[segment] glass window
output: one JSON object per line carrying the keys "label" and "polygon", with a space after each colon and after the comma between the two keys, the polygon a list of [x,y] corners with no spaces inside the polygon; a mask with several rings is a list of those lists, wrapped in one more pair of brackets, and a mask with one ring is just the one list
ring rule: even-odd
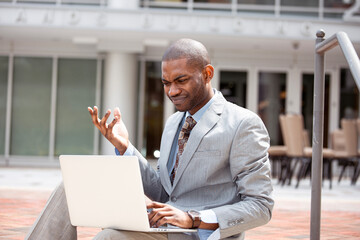
{"label": "glass window", "polygon": [[231,0],[194,0],[194,3],[199,3],[197,2],[206,3],[231,3]]}
{"label": "glass window", "polygon": [[[193,0],[194,3],[200,3],[198,2],[205,3],[229,3],[232,1],[230,0]],[[145,3],[145,1],[156,2],[187,2],[187,0],[143,0]]]}
{"label": "glass window", "polygon": [[143,0],[140,2],[140,6],[145,7],[165,8],[171,8],[182,9],[186,9],[187,7],[187,1],[179,0]]}
{"label": "glass window", "polygon": [[16,3],[21,3],[36,4],[55,4],[56,2],[56,0],[17,0]]}
{"label": "glass window", "polygon": [[57,105],[56,120],[55,143],[55,155],[66,154],[93,154],[93,149],[94,130],[87,107],[95,105],[96,72],[97,66],[97,60],[89,59],[59,59],[58,62]]}
{"label": "glass window", "polygon": [[327,13],[325,11],[324,16],[324,18],[340,19],[342,20],[343,16],[343,13],[331,13],[333,12]]}
{"label": "glass window", "polygon": [[341,79],[340,100],[340,119],[345,118],[358,118],[359,116],[359,91],[351,73],[349,69],[341,69]]}
{"label": "glass window", "polygon": [[193,8],[196,10],[209,10],[222,12],[225,11],[230,11],[231,7],[231,0],[194,0],[194,4]]}
{"label": "glass window", "polygon": [[245,4],[260,5],[273,5],[275,4],[275,0],[238,0],[238,4]]}
{"label": "glass window", "polygon": [[62,1],[54,0],[18,0],[15,2],[20,3],[39,4],[55,4],[58,2],[61,4],[66,5],[64,4],[73,5],[106,5],[107,0],[60,0]]}
{"label": "glass window", "polygon": [[146,62],[145,92],[144,113],[144,121],[143,144],[143,153],[149,158],[154,158],[154,152],[160,149],[160,145],[161,137],[163,126],[163,115],[164,111],[163,107],[164,99],[164,95],[163,86],[161,80],[161,62]]}
{"label": "glass window", "polygon": [[247,72],[227,71],[221,71],[220,74],[220,90],[226,99],[231,102],[243,107],[246,107],[246,100],[247,78]]}
{"label": "glass window", "polygon": [[64,6],[65,4],[72,5],[96,5],[94,6],[99,5],[106,5],[107,0],[61,0],[61,2]]}
{"label": "glass window", "polygon": [[303,1],[295,0],[281,0],[281,5],[284,6],[290,6],[307,7],[318,7],[319,5],[319,0],[301,0]]}
{"label": "glass window", "polygon": [[342,19],[343,17],[343,12],[350,8],[351,7],[355,4],[355,0],[324,0],[324,16],[325,18]]}
{"label": "glass window", "polygon": [[[143,0],[144,2],[148,1],[153,2],[184,2],[183,0]],[[185,3],[186,2],[188,1],[185,1]]]}
{"label": "glass window", "polygon": [[259,86],[258,109],[258,113],[261,118],[266,126],[268,130],[270,137],[270,145],[282,145],[283,143],[279,121],[279,115],[284,114],[285,110],[286,86],[286,73],[260,72],[259,75]]}
{"label": "glass window", "polygon": [[48,155],[49,147],[50,104],[51,96],[52,58],[15,57],[14,61],[12,108],[11,139],[10,153],[13,155],[32,155],[43,156]]}
{"label": "glass window", "polygon": [[[308,131],[310,143],[311,144],[312,135],[313,117],[313,108],[314,86],[314,74],[303,74],[302,77],[303,86],[302,91],[302,113],[304,120],[304,128]],[[329,102],[330,80],[330,75],[325,73],[325,81],[324,104],[324,132],[323,141],[324,147],[328,146],[328,136]]]}
{"label": "glass window", "polygon": [[6,57],[0,56],[0,113],[1,111],[0,118],[0,155],[3,155],[5,151],[5,140],[6,114],[7,94],[8,71],[8,57]]}
{"label": "glass window", "polygon": [[355,0],[324,0],[324,6],[328,8],[345,9],[346,9],[352,6],[355,2]]}
{"label": "glass window", "polygon": [[306,0],[302,1],[294,0],[282,0],[281,2],[281,6],[282,6],[280,14],[283,16],[293,16],[312,17],[318,17],[318,14],[319,0]]}
{"label": "glass window", "polygon": [[273,15],[275,10],[275,0],[238,0],[237,12],[241,14],[259,14]]}
{"label": "glass window", "polygon": [[317,10],[315,11],[301,11],[301,9],[297,9],[299,10],[286,11],[282,11],[280,12],[281,16],[288,17],[295,16],[299,17],[300,16],[302,17],[317,18],[319,14]]}

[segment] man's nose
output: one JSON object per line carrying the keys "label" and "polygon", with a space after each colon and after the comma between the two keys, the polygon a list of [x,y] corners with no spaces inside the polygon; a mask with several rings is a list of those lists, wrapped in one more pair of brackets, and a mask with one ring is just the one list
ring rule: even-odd
{"label": "man's nose", "polygon": [[170,87],[168,93],[169,96],[172,97],[178,95],[180,93],[180,89],[177,87],[175,86],[177,85],[173,85],[171,86]]}

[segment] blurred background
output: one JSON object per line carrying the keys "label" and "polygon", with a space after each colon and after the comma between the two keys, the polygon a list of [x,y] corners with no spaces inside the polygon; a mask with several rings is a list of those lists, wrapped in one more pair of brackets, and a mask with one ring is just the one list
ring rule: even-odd
{"label": "blurred background", "polygon": [[[327,37],[339,31],[346,31],[359,55],[360,49],[360,0],[195,0],[181,1],[171,0],[0,0],[0,166],[58,166],[58,155],[63,154],[114,154],[114,150],[93,126],[87,110],[88,106],[98,105],[102,113],[119,105],[132,142],[150,160],[158,157],[161,134],[166,118],[176,110],[163,93],[161,79],[161,57],[165,49],[175,40],[186,37],[201,41],[209,50],[215,70],[213,86],[221,91],[228,100],[259,114],[269,131],[272,145],[284,145],[279,120],[279,114],[297,114],[303,116],[304,126],[311,140],[312,125],[315,33],[319,29],[324,29]],[[331,147],[331,133],[340,128],[341,118],[359,118],[359,93],[342,53],[337,47],[326,54],[324,137],[324,147]]]}

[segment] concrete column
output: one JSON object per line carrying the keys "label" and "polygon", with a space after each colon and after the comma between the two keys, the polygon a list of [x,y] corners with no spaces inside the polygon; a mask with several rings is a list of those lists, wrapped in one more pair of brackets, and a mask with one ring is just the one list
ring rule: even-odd
{"label": "concrete column", "polygon": [[[329,103],[330,101],[329,112],[329,135],[330,137],[330,133],[335,130],[339,128],[339,124],[340,104],[340,92],[341,88],[340,83],[340,70],[341,69],[337,68],[330,72],[330,98]],[[328,144],[330,146],[331,139],[329,136],[328,141],[329,139]]]}
{"label": "concrete column", "polygon": [[287,75],[286,90],[286,110],[285,110],[287,114],[301,114],[301,100],[302,82],[301,73],[298,68],[291,68]]}
{"label": "concrete column", "polygon": [[213,64],[214,70],[214,75],[211,81],[212,87],[215,88],[220,91],[220,69],[217,65],[216,62],[213,61],[212,66]]}
{"label": "concrete column", "polygon": [[[103,101],[101,110],[102,114],[108,109],[112,110],[116,107],[119,107],[122,115],[122,118],[126,126],[129,133],[130,142],[135,143],[136,129],[137,98],[137,62],[136,55],[133,54],[112,52],[107,54],[105,65],[105,74],[103,88]],[[114,154],[114,146],[107,141],[103,136],[101,139],[101,154]],[[113,118],[113,114],[109,118],[109,123]]]}
{"label": "concrete column", "polygon": [[118,9],[137,9],[139,6],[139,0],[108,0],[108,6],[109,8]]}
{"label": "concrete column", "polygon": [[246,108],[256,113],[258,112],[258,69],[256,68],[250,68],[248,74],[247,89],[246,98],[247,104]]}
{"label": "concrete column", "polygon": [[176,110],[173,103],[171,101],[166,95],[165,93],[164,95],[164,106],[163,123],[163,127],[165,127],[165,124],[167,120]]}

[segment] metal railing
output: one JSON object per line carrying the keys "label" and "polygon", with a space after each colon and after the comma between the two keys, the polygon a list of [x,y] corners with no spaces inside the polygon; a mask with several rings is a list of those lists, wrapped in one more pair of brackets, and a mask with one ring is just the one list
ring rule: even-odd
{"label": "metal railing", "polygon": [[[189,12],[198,11],[204,11],[223,14],[241,15],[243,16],[257,14],[255,15],[263,14],[272,17],[288,17],[317,19],[321,20],[326,19],[335,19],[340,20],[344,19],[348,21],[360,21],[357,17],[353,18],[353,15],[359,15],[360,11],[360,0],[350,0],[341,2],[337,1],[300,1],[292,1],[288,2],[279,0],[253,1],[224,0],[212,1],[208,1],[188,0],[184,1],[178,0],[137,0],[139,8],[149,9],[147,8],[181,10]],[[0,0],[0,5],[5,5],[30,6],[35,5],[54,6],[58,7],[65,6],[67,7],[72,6],[76,7],[81,6],[106,7],[112,8],[109,0]],[[119,0],[112,0],[113,3]]]}
{"label": "metal railing", "polygon": [[324,67],[324,56],[325,52],[339,45],[345,57],[358,88],[360,90],[360,62],[355,50],[347,34],[343,32],[339,32],[324,40],[325,34],[324,30],[319,30],[316,34],[317,37],[315,47],[315,63],[314,86],[314,98],[313,121],[313,143],[312,166],[312,179],[311,202],[311,219],[310,240],[316,240],[320,239],[321,215],[321,199],[322,177],[323,141],[323,128],[324,106],[324,84],[325,80]]}
{"label": "metal railing", "polygon": [[14,5],[17,4],[19,5],[24,4],[35,4],[54,5],[58,6],[63,5],[81,5],[100,6],[106,6],[107,4],[107,0],[0,0],[0,3],[10,3]]}
{"label": "metal railing", "polygon": [[357,0],[351,0],[348,2],[342,2],[320,1],[308,1],[304,2],[300,1],[295,1],[289,2],[277,0],[261,1],[260,2],[252,1],[225,0],[211,1],[205,1],[189,0],[185,1],[175,0],[139,0],[140,4],[140,7],[147,8],[181,9],[189,12],[206,10],[220,12],[230,12],[234,15],[241,14],[265,14],[269,16],[282,17],[280,16],[289,17],[300,17],[316,18],[321,20],[325,18],[336,19],[342,19],[344,14],[355,5]]}

